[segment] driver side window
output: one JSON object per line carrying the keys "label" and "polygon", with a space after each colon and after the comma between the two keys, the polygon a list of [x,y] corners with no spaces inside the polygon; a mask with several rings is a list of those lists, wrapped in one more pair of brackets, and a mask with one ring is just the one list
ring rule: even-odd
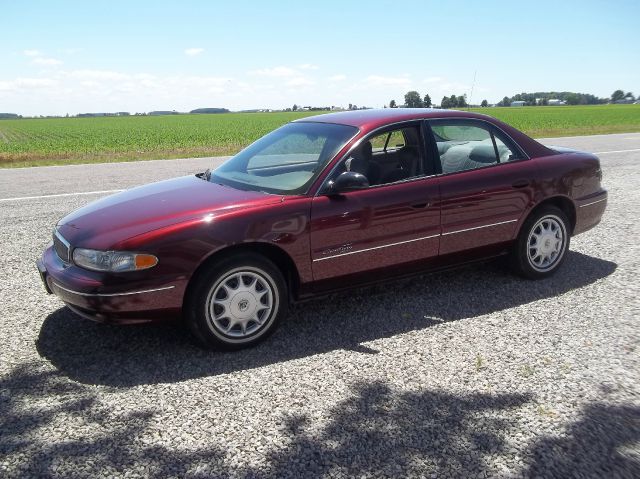
{"label": "driver side window", "polygon": [[370,186],[384,185],[416,177],[422,175],[424,170],[422,154],[420,130],[419,126],[408,126],[402,128],[398,128],[379,133],[366,139],[350,154],[340,172],[350,171],[362,174],[368,179]]}

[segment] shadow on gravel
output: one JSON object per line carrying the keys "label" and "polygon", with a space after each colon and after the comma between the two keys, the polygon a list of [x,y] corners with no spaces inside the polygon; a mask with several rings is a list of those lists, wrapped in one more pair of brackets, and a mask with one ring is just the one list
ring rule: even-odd
{"label": "shadow on gravel", "polygon": [[102,402],[95,387],[78,384],[37,362],[16,368],[0,380],[0,471],[3,477],[70,477],[123,476],[127,473],[144,477],[326,477],[332,474],[348,477],[372,476],[377,477],[491,477],[502,474],[562,478],[639,477],[640,463],[630,455],[625,456],[624,448],[640,440],[640,408],[594,405],[587,407],[581,418],[567,429],[567,434],[559,438],[541,438],[528,448],[517,439],[525,408],[531,408],[532,396],[520,394],[484,394],[454,395],[438,391],[400,392],[381,382],[354,384],[351,396],[329,411],[326,424],[318,425],[304,415],[288,416],[284,421],[280,446],[266,450],[259,465],[238,461],[236,446],[226,444],[223,438],[211,437],[210,447],[198,448],[189,443],[151,444],[160,438],[149,431],[163,428],[154,410],[121,408]]}
{"label": "shadow on gravel", "polygon": [[640,458],[638,454],[638,444],[640,440],[640,408],[631,406],[614,406],[599,404],[587,406],[581,419],[569,427],[565,437],[542,438],[529,451],[532,463],[528,470],[528,477],[546,477],[568,478],[573,477],[598,479],[607,477],[616,478],[640,478]]}
{"label": "shadow on gravel", "polygon": [[507,418],[513,411],[531,400],[531,396],[519,394],[474,394],[463,396],[431,391],[417,393],[409,392],[395,392],[382,382],[356,384],[352,397],[338,404],[332,412],[328,424],[321,431],[311,432],[311,423],[303,416],[289,417],[287,423],[292,442],[283,450],[271,453],[268,457],[271,477],[298,477],[313,478],[328,477],[337,471],[341,477],[475,477],[484,472],[492,474],[492,457],[512,454],[505,438],[518,427],[517,421]]}
{"label": "shadow on gravel", "polygon": [[[80,318],[64,307],[49,315],[42,325],[37,344],[38,351],[64,374],[77,381],[88,384],[101,384],[119,387],[171,382],[244,370],[339,349],[345,349],[368,354],[378,352],[360,343],[435,326],[443,322],[475,317],[515,307],[542,299],[555,297],[588,285],[613,273],[617,264],[572,251],[568,256],[563,269],[545,281],[528,281],[512,276],[498,263],[494,262],[449,272],[424,276],[336,295],[294,306],[288,319],[274,335],[264,343],[252,349],[233,353],[209,352],[194,346],[180,324],[129,326],[111,326],[96,324]],[[501,294],[488,294],[487,285]]]}
{"label": "shadow on gravel", "polygon": [[[0,379],[0,476],[4,478],[45,477],[77,478],[124,477],[124,473],[134,467],[138,468],[136,477],[185,477],[188,470],[197,471],[201,467],[214,472],[221,464],[222,453],[214,448],[192,451],[176,447],[168,448],[146,445],[144,436],[154,416],[153,411],[133,411],[123,408],[118,410],[101,403],[90,387],[75,383],[54,371],[46,370],[37,361],[14,368],[12,372]],[[202,477],[213,477],[211,472]],[[55,440],[50,431],[54,431]]]}

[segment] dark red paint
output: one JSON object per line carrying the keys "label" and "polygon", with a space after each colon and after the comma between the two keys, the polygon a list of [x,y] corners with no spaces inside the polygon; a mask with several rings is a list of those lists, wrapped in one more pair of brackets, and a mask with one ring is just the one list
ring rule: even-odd
{"label": "dark red paint", "polygon": [[[63,218],[58,225],[60,232],[73,247],[147,252],[157,256],[160,264],[149,270],[117,274],[93,272],[61,261],[51,247],[46,249],[39,264],[47,286],[78,313],[102,321],[132,322],[179,317],[188,285],[198,268],[206,266],[209,259],[235,251],[252,250],[270,256],[286,273],[294,299],[432,268],[441,268],[507,252],[529,212],[545,200],[562,204],[574,224],[574,235],[598,224],[606,206],[606,194],[600,185],[601,173],[598,158],[585,152],[555,152],[496,119],[472,113],[442,110],[385,109],[337,113],[307,118],[302,121],[340,123],[357,127],[361,131],[333,158],[305,196],[283,196],[237,190],[189,176],[143,186],[93,202]],[[369,133],[386,125],[404,121],[453,117],[479,119],[493,124],[511,137],[531,159],[462,172],[420,178],[331,197],[317,194],[333,166]],[[155,292],[117,296],[118,294],[173,287]],[[480,226],[498,223],[495,227],[474,229]]]}

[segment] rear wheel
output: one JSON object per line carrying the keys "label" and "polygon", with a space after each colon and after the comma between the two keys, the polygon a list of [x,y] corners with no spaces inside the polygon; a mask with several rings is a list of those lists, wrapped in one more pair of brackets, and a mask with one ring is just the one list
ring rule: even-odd
{"label": "rear wheel", "polygon": [[224,259],[198,277],[188,297],[185,314],[186,320],[191,331],[201,344],[218,349],[239,349],[255,345],[270,335],[276,328],[280,320],[286,313],[288,302],[286,283],[280,270],[269,260],[261,256],[253,254],[243,254]]}
{"label": "rear wheel", "polygon": [[531,279],[540,279],[552,275],[558,270],[564,259],[570,243],[569,222],[565,212],[553,206],[545,206],[535,212],[525,221],[512,252],[511,264],[514,270],[521,275]]}

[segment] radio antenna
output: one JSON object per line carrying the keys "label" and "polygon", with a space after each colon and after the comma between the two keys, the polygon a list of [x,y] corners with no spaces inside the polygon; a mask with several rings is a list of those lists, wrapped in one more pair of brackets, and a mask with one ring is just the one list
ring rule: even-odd
{"label": "radio antenna", "polygon": [[469,112],[469,108],[470,108],[473,95],[474,88],[475,86],[477,70],[475,70],[472,84],[471,91],[469,99],[467,108]]}

